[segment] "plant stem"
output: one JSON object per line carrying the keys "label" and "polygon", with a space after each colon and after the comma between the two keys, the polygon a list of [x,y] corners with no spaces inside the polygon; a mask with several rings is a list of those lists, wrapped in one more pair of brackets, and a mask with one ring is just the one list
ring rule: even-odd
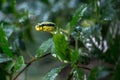
{"label": "plant stem", "polygon": [[72,68],[66,80],[71,80],[73,75],[74,68]]}
{"label": "plant stem", "polygon": [[78,39],[76,37],[75,42],[75,49],[78,50]]}
{"label": "plant stem", "polygon": [[20,74],[24,71],[26,70],[24,69],[27,69],[31,64],[37,60],[45,57],[51,54],[49,53],[47,54],[46,54],[38,58],[34,58],[27,62],[25,67],[12,79],[15,80],[16,80]]}

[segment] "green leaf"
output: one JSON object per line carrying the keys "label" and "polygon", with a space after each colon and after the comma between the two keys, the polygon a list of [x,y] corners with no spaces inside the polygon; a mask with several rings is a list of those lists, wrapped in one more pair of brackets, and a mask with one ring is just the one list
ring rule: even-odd
{"label": "green leaf", "polygon": [[40,0],[40,2],[42,2],[47,5],[51,5],[50,4],[48,0]]}
{"label": "green leaf", "polygon": [[12,0],[11,3],[11,7],[14,14],[16,15],[16,0]]}
{"label": "green leaf", "polygon": [[120,80],[120,62],[116,64],[116,66],[113,76],[112,80]]}
{"label": "green leaf", "polygon": [[7,37],[2,27],[3,27],[2,23],[0,26],[0,48],[2,49],[3,53],[7,55],[9,57],[13,58],[14,57],[9,47],[9,46],[8,42]]}
{"label": "green leaf", "polygon": [[19,57],[14,66],[14,67],[13,71],[16,72],[22,68],[24,65],[25,67],[25,65],[24,61],[23,56],[19,56]]}
{"label": "green leaf", "polygon": [[73,65],[76,63],[79,57],[79,55],[78,50],[75,50],[71,51],[71,61]]}
{"label": "green leaf", "polygon": [[53,40],[51,38],[41,44],[39,48],[36,53],[35,57],[39,57],[44,54],[46,53],[44,52],[48,52],[47,51],[53,44]]}
{"label": "green leaf", "polygon": [[63,66],[61,67],[52,69],[43,79],[44,80],[55,80],[59,73],[64,67]]}
{"label": "green leaf", "polygon": [[89,80],[98,80],[99,72],[99,67],[94,67],[96,68],[93,68],[90,72],[88,79]]}
{"label": "green leaf", "polygon": [[69,27],[70,25],[70,33],[72,31],[76,24],[83,16],[85,11],[86,11],[87,7],[87,6],[88,5],[84,4],[79,7],[81,8],[78,8],[78,9],[73,16],[72,22],[71,20]]}
{"label": "green leaf", "polygon": [[54,43],[53,44],[51,47],[51,50],[52,56],[56,57],[56,51]]}
{"label": "green leaf", "polygon": [[74,79],[72,80],[85,80],[84,77],[84,72],[79,68],[75,68],[75,70],[73,76]]}
{"label": "green leaf", "polygon": [[65,61],[65,62],[71,60],[69,58],[70,54],[68,53],[70,53],[68,44],[66,40],[65,41],[65,36],[62,34],[56,34],[53,36],[53,40],[55,45],[56,53],[56,55],[60,60]]}
{"label": "green leaf", "polygon": [[4,71],[1,67],[0,69],[0,80],[6,80],[7,75],[5,71],[5,69]]}

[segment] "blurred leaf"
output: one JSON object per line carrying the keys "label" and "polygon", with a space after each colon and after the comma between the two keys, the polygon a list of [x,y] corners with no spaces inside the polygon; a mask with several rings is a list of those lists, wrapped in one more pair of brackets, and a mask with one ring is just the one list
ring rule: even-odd
{"label": "blurred leaf", "polygon": [[73,65],[78,61],[79,55],[78,50],[74,50],[72,51],[71,52],[71,61]]}
{"label": "blurred leaf", "polygon": [[2,80],[6,80],[6,76],[7,76],[4,70],[0,68],[0,79]]}
{"label": "blurred leaf", "polygon": [[98,80],[99,72],[99,67],[94,67],[96,68],[93,68],[90,72],[89,77],[88,75],[88,80]]}
{"label": "blurred leaf", "polygon": [[71,20],[69,27],[70,25],[70,33],[72,31],[76,24],[83,16],[85,11],[86,11],[87,7],[87,6],[88,5],[84,4],[79,7],[81,8],[78,8],[78,9],[73,16],[72,22]]}
{"label": "blurred leaf", "polygon": [[98,18],[99,16],[99,12],[100,10],[99,9],[98,0],[91,0],[92,6],[94,10],[92,11],[95,11],[96,14],[95,14]]}
{"label": "blurred leaf", "polygon": [[115,69],[112,80],[120,80],[120,74],[119,76],[120,72],[120,61],[118,61],[116,65]]}
{"label": "blurred leaf", "polygon": [[55,68],[50,71],[43,79],[44,80],[55,80],[59,73],[64,67],[62,66],[58,67],[60,68]]}
{"label": "blurred leaf", "polygon": [[47,5],[49,5],[49,3],[50,5],[49,0],[38,0],[40,1]]}
{"label": "blurred leaf", "polygon": [[120,33],[119,35],[120,27],[120,21],[115,21],[115,23],[113,22],[111,26],[109,28],[107,36],[107,42],[109,47],[107,51],[105,56],[107,56],[106,59],[110,62],[114,64],[118,59],[120,55],[119,52],[120,54]]}
{"label": "blurred leaf", "polygon": [[84,77],[84,72],[79,68],[75,68],[75,70],[73,76],[74,76],[73,80],[85,80]]}
{"label": "blurred leaf", "polygon": [[36,53],[35,57],[39,57],[44,54],[46,53],[44,52],[48,52],[47,51],[53,44],[53,40],[51,38],[41,44],[39,48]]}
{"label": "blurred leaf", "polygon": [[53,45],[51,46],[51,50],[52,56],[56,57],[56,51],[55,46],[53,41]]}
{"label": "blurred leaf", "polygon": [[91,27],[95,25],[95,22],[91,19],[88,20],[86,19],[81,22],[82,27]]}
{"label": "blurred leaf", "polygon": [[[0,24],[8,25],[12,24],[11,23],[4,20],[2,20],[1,19]],[[0,16],[2,16],[1,14]]]}
{"label": "blurred leaf", "polygon": [[69,54],[70,50],[69,52],[69,46],[66,40],[65,41],[65,36],[62,34],[56,34],[53,36],[53,40],[55,45],[56,53],[56,55],[60,60],[65,61],[69,61],[70,60],[69,58],[70,54],[69,56],[70,52]]}
{"label": "blurred leaf", "polygon": [[11,7],[14,14],[16,14],[16,0],[12,0],[11,3]]}
{"label": "blurred leaf", "polygon": [[[109,69],[103,69],[103,70],[99,72],[99,78],[100,80],[104,80],[106,77],[106,80],[109,80],[107,78],[111,79],[109,78],[111,78],[111,73]],[[108,76],[109,76],[109,77],[108,78]]]}
{"label": "blurred leaf", "polygon": [[13,58],[13,55],[9,47],[9,46],[6,35],[2,28],[3,26],[1,23],[0,28],[0,46],[2,49],[4,53],[5,54],[10,57]]}
{"label": "blurred leaf", "polygon": [[18,60],[17,61],[14,66],[14,70],[12,71],[16,72],[22,68],[25,64],[24,61],[23,56],[19,56]]}

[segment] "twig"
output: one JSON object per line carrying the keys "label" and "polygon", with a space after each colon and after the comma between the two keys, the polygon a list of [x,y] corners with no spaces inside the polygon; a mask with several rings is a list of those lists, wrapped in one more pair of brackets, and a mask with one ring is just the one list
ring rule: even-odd
{"label": "twig", "polygon": [[71,80],[73,75],[73,72],[74,68],[72,68],[66,79],[67,80]]}
{"label": "twig", "polygon": [[92,69],[84,65],[80,64],[81,65],[76,65],[79,67],[86,70],[90,70]]}
{"label": "twig", "polygon": [[25,67],[12,79],[15,80],[16,80],[20,74],[24,71],[26,70],[24,69],[27,69],[31,64],[37,60],[45,57],[51,54],[49,53],[47,54],[46,54],[38,58],[34,58],[27,62]]}
{"label": "twig", "polygon": [[[99,63],[98,61],[94,60],[95,61],[90,61],[92,62],[88,65],[78,64],[77,66],[81,68],[86,70],[90,70],[95,67],[98,66],[102,66],[113,69],[115,68],[115,65],[113,64],[109,64],[111,63],[105,62]],[[91,65],[92,65],[92,66],[91,67]]]}

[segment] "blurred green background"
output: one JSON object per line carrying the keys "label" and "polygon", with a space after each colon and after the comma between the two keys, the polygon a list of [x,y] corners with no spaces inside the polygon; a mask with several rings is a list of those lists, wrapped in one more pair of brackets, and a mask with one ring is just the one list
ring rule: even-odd
{"label": "blurred green background", "polygon": [[[50,33],[46,32],[40,32],[35,30],[35,25],[40,22],[46,21],[50,21],[56,23],[57,27],[59,27],[65,29],[66,29],[66,25],[72,20],[73,15],[74,15],[76,10],[83,4],[88,4],[88,9],[85,13],[82,20],[77,24],[83,27],[86,27],[99,25],[99,27],[100,29],[102,25],[102,33],[103,39],[105,36],[108,28],[112,20],[116,19],[116,17],[119,21],[120,17],[120,7],[119,5],[120,1],[118,0],[96,0],[100,3],[96,3],[99,5],[94,5],[95,0],[0,0],[0,23],[4,24],[3,28],[7,35],[10,46],[11,49],[16,56],[22,55],[23,56],[24,56],[25,61],[28,61],[30,58],[30,56],[27,56],[30,54],[34,56],[37,50],[41,43],[47,40],[53,36]],[[19,78],[18,80],[23,80],[25,79],[23,78],[28,78],[24,80],[40,80],[41,80],[43,76],[53,68],[59,66],[63,64],[56,59],[51,56],[48,56],[43,59],[39,60],[35,62],[26,70],[24,72]],[[97,30],[100,31],[98,28],[94,34],[97,34]],[[2,56],[5,56],[1,54],[0,56],[4,57]],[[85,32],[87,35],[87,30]],[[1,53],[1,49],[0,47],[0,51]]]}
{"label": "blurred green background", "polygon": [[[65,28],[67,22],[71,21],[73,15],[75,11],[80,5],[80,4],[88,2],[87,0],[86,1],[74,0],[15,0],[0,0],[0,23],[3,23],[4,27],[5,32],[6,31],[11,47],[12,45],[12,49],[16,55],[22,55],[25,57],[26,61],[30,59],[30,58],[27,53],[31,53],[29,54],[35,55],[35,51],[37,50],[41,43],[51,37],[53,36],[49,33],[45,32],[39,32],[35,30],[35,25],[40,22],[46,21],[50,21],[56,23],[57,26],[60,27]],[[62,63],[59,62],[51,56],[49,56],[39,61],[34,62],[19,78],[18,80],[24,80],[24,78],[28,78],[25,80],[41,80],[42,77],[53,68],[62,64]],[[26,76],[28,77],[25,77]]]}

